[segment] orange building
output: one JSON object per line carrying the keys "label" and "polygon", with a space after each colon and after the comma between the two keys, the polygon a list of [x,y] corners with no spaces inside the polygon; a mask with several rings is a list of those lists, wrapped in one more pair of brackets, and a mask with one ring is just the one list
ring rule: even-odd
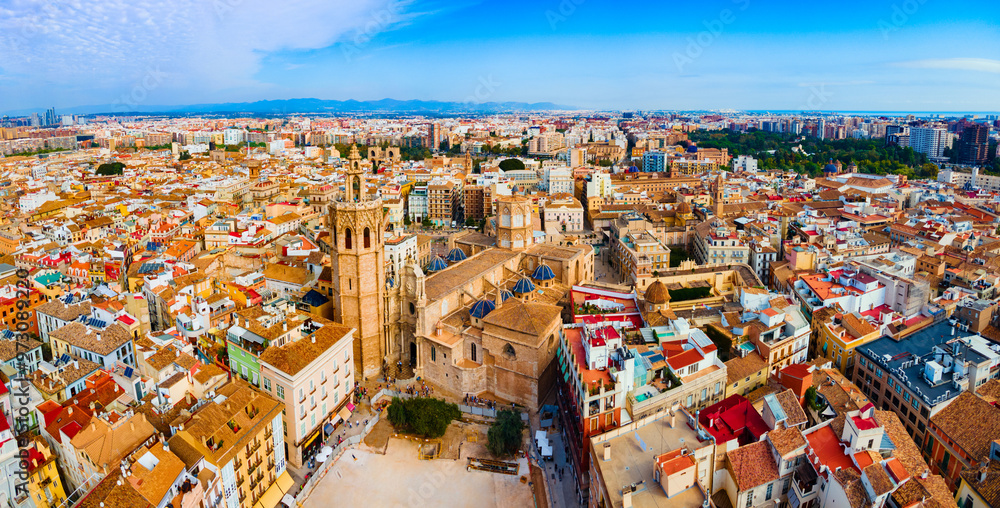
{"label": "orange building", "polygon": [[[12,331],[16,330],[17,324],[22,321],[28,323],[28,328],[20,331],[26,334],[33,334],[37,336],[39,332],[38,323],[35,312],[35,308],[48,301],[46,296],[33,287],[28,292],[28,306],[18,310],[17,303],[19,298],[17,285],[9,285],[4,287],[0,288],[0,324],[3,324],[5,328]],[[18,320],[18,313],[28,313],[27,319]]]}

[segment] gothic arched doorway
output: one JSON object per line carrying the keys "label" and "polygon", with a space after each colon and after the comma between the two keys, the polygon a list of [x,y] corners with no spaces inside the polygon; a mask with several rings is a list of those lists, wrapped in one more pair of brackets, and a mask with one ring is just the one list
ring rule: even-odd
{"label": "gothic arched doorway", "polygon": [[417,353],[417,347],[415,342],[410,342],[409,351],[410,349],[409,363],[410,367],[416,367]]}

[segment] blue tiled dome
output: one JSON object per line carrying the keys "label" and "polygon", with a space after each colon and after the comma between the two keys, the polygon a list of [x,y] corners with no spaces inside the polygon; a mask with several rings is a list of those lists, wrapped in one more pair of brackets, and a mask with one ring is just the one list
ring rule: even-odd
{"label": "blue tiled dome", "polygon": [[447,258],[448,261],[453,263],[462,261],[468,258],[462,249],[454,248],[448,253]]}
{"label": "blue tiled dome", "polygon": [[510,291],[504,290],[500,290],[500,297],[501,303],[505,302],[508,299],[513,297],[514,295]]}
{"label": "blue tiled dome", "polygon": [[426,271],[434,272],[443,270],[447,268],[447,264],[440,256],[436,256],[428,267]]}
{"label": "blue tiled dome", "polygon": [[547,281],[551,280],[555,278],[554,274],[550,267],[544,264],[540,264],[534,271],[531,278],[538,281]]}
{"label": "blue tiled dome", "polygon": [[515,285],[513,289],[513,293],[523,294],[532,292],[535,290],[535,286],[528,277],[524,277],[519,280]]}
{"label": "blue tiled dome", "polygon": [[825,173],[835,173],[838,171],[836,166],[831,163],[824,166],[823,171]]}
{"label": "blue tiled dome", "polygon": [[470,316],[480,319],[482,318],[494,310],[496,306],[493,301],[487,299],[477,300],[470,310]]}
{"label": "blue tiled dome", "polygon": [[696,153],[698,152],[698,148],[697,145],[693,144],[692,144],[688,146],[687,151],[689,153]]}

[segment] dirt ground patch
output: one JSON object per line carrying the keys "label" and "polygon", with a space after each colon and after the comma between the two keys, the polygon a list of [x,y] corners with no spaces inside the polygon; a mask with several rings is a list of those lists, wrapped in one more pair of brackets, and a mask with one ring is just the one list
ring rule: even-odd
{"label": "dirt ground patch", "polygon": [[394,431],[392,425],[385,419],[381,419],[376,424],[368,435],[364,438],[364,443],[373,449],[384,450],[389,439],[393,435]]}
{"label": "dirt ground patch", "polygon": [[543,470],[535,466],[531,466],[531,474],[532,488],[537,502],[537,506],[549,506],[546,495],[544,484],[545,480],[544,475],[545,474]]}

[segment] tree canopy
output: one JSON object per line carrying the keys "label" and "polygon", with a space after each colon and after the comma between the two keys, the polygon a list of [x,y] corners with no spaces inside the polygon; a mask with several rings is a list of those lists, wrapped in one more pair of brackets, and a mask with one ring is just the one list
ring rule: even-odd
{"label": "tree canopy", "polygon": [[513,455],[520,448],[522,441],[522,433],[524,428],[524,424],[519,413],[512,410],[506,409],[498,412],[496,420],[488,431],[487,438],[487,448],[495,457],[507,457]]}
{"label": "tree canopy", "polygon": [[877,174],[903,174],[910,177],[925,178],[936,178],[936,167],[924,166],[929,162],[926,155],[916,152],[912,148],[887,145],[883,139],[853,139],[825,140],[782,133],[773,133],[754,130],[743,132],[725,129],[717,131],[694,131],[688,136],[701,148],[726,148],[731,156],[750,155],[758,159],[758,168],[763,169],[784,169],[815,176],[821,175],[821,168],[831,160],[839,161],[846,166],[854,162],[860,171]]}
{"label": "tree canopy", "polygon": [[519,170],[525,169],[525,165],[521,160],[513,158],[509,158],[504,160],[499,163],[499,168],[504,171]]}
{"label": "tree canopy", "polygon": [[398,430],[429,438],[436,438],[444,435],[448,426],[452,421],[461,418],[461,413],[456,404],[433,398],[416,398],[404,400],[394,396],[388,410],[388,417],[391,424]]}
{"label": "tree canopy", "polygon": [[96,171],[96,175],[104,176],[121,175],[123,174],[125,165],[123,163],[115,161],[117,162],[105,163],[99,165]]}

